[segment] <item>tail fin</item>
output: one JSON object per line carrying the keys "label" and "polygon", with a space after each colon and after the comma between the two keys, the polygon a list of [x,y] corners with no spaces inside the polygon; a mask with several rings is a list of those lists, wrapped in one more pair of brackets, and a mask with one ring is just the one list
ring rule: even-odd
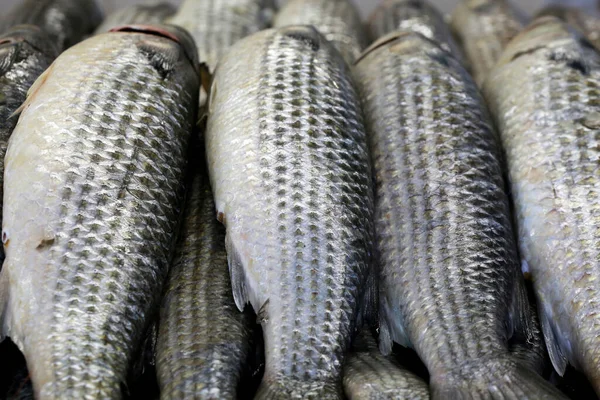
{"label": "tail fin", "polygon": [[330,400],[339,400],[343,399],[341,383],[337,384],[333,382],[303,381],[283,378],[272,380],[265,377],[262,382],[254,399],[259,400],[301,399]]}
{"label": "tail fin", "polygon": [[565,395],[537,374],[523,366],[513,359],[507,357],[505,358],[487,360],[482,363],[465,365],[459,371],[431,377],[430,381],[432,400],[465,400],[494,399],[514,400],[521,399],[568,399]]}

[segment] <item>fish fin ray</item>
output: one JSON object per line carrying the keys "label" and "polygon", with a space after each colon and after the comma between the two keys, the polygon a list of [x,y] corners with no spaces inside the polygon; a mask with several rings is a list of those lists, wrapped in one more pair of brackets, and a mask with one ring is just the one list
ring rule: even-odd
{"label": "fish fin ray", "polygon": [[371,268],[366,283],[366,287],[357,323],[357,328],[361,328],[365,323],[371,327],[375,327],[378,320],[378,297],[377,272],[375,268]]}
{"label": "fish fin ray", "polygon": [[549,318],[542,308],[544,307],[539,307],[539,315],[541,322],[544,338],[550,359],[555,370],[560,376],[564,375],[568,362],[567,357],[561,347],[555,332]]}
{"label": "fish fin ray", "polygon": [[384,355],[387,355],[391,354],[393,346],[393,341],[391,336],[390,329],[386,322],[382,322],[379,329],[379,334],[378,339],[380,352]]}
{"label": "fish fin ray", "polygon": [[228,262],[231,280],[233,295],[235,303],[239,311],[243,311],[247,303],[249,303],[249,298],[246,279],[243,264],[241,258],[232,241],[231,236],[229,231],[227,230],[225,242]]}

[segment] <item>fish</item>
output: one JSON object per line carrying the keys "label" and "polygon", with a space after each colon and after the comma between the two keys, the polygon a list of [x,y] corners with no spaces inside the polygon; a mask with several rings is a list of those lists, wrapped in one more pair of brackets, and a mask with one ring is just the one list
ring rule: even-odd
{"label": "fish", "polygon": [[291,26],[262,31],[240,41],[221,59],[210,88],[206,137],[206,152],[217,217],[226,227],[226,247],[235,303],[240,310],[249,302],[262,326],[265,345],[265,373],[255,399],[297,398],[342,399],[342,366],[356,327],[374,323],[376,292],[373,258],[373,198],[369,159],[361,108],[348,67],[334,47],[312,26]]}
{"label": "fish", "polygon": [[422,379],[407,369],[392,357],[382,355],[377,346],[376,340],[369,333],[362,331],[356,339],[345,363],[343,380],[345,394],[349,400],[364,400],[368,399],[391,400],[409,399],[414,400],[426,400],[430,398],[428,386]]}
{"label": "fish", "polygon": [[161,294],[172,257],[179,217],[183,202],[188,143],[196,118],[199,76],[197,56],[193,40],[185,31],[173,26],[139,26],[132,25],[87,39],[62,53],[31,87],[6,152],[4,178],[4,211],[1,236],[6,258],[0,274],[0,336],[11,338],[25,356],[37,399],[72,398],[120,399],[127,390],[127,376],[158,308]]}
{"label": "fish", "polygon": [[[250,353],[250,333],[255,321],[250,321],[247,314],[239,313],[233,298],[225,247],[225,228],[217,221],[212,192],[209,184],[203,156],[192,165],[192,182],[189,188],[183,223],[174,261],[171,268],[160,313],[160,317],[156,365],[161,395],[161,399],[197,398],[236,399],[241,373]],[[194,154],[203,154],[203,148],[199,148]]]}
{"label": "fish", "polygon": [[25,100],[27,92],[36,79],[47,69],[59,53],[55,45],[39,27],[31,25],[20,25],[12,28],[0,36],[0,217],[2,210],[1,200],[3,196],[4,159],[10,137],[18,120],[13,115]]}
{"label": "fish", "polygon": [[568,363],[583,371],[600,395],[600,319],[600,291],[596,285],[600,272],[597,256],[600,235],[596,222],[600,217],[599,180],[596,174],[600,133],[600,57],[592,44],[559,19],[547,16],[536,19],[510,43],[484,85],[484,94],[499,129],[506,156],[518,228],[518,239],[522,263],[528,268],[536,295],[545,342],[554,368],[562,376]]}
{"label": "fish", "polygon": [[351,65],[369,43],[367,34],[362,22],[358,11],[350,0],[288,0],[276,15],[273,23],[273,27],[281,27],[297,25],[312,25],[328,40],[338,49],[348,64]]}
{"label": "fish", "polygon": [[474,81],[460,62],[437,43],[416,32],[396,32],[382,38],[365,51],[354,67],[354,77],[363,105],[375,180],[375,226],[379,271],[379,345],[384,355],[391,352],[393,342],[415,350],[429,371],[431,399],[522,399],[535,392],[537,398],[562,398],[559,392],[511,353],[509,339],[517,334],[528,339],[534,334],[525,284],[519,266],[503,176],[500,147],[484,102]]}
{"label": "fish", "polygon": [[146,24],[161,23],[167,18],[173,15],[178,10],[173,4],[165,2],[148,4],[139,4],[121,8],[108,15],[96,29],[95,34],[106,32],[115,27],[131,24]]}
{"label": "fish", "polygon": [[576,29],[598,49],[600,50],[600,14],[589,10],[585,10],[573,7],[555,5],[546,7],[536,15],[539,16],[554,16],[559,18],[569,24],[572,28]]}
{"label": "fish", "polygon": [[38,26],[47,33],[49,41],[53,42],[58,47],[58,51],[62,52],[93,32],[103,19],[103,14],[97,0],[23,0],[15,5],[0,21],[0,32],[6,31],[13,26],[25,24]]}
{"label": "fish", "polygon": [[269,27],[276,8],[274,0],[184,0],[176,14],[166,21],[170,23],[181,26],[190,32],[196,41],[200,62],[206,64],[210,72],[214,71],[221,56],[235,43],[246,36]]}
{"label": "fish", "polygon": [[520,32],[526,23],[526,19],[516,7],[508,0],[461,0],[454,10],[451,19],[451,27],[454,34],[463,49],[469,64],[470,71],[478,85],[482,85],[490,70],[501,56],[503,50],[510,40]]}
{"label": "fish", "polygon": [[449,26],[446,22],[441,12],[429,2],[425,0],[385,0],[374,10],[369,19],[368,25],[368,29],[371,39],[374,41],[381,37],[396,31],[412,31],[417,32],[439,43],[442,48],[447,51],[452,53],[464,63],[466,62],[465,57],[460,47],[454,40]]}

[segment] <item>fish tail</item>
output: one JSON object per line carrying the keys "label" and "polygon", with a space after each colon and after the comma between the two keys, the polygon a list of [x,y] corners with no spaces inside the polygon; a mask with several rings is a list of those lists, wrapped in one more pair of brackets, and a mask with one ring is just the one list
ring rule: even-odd
{"label": "fish tail", "polygon": [[270,379],[264,378],[254,398],[256,400],[274,400],[294,398],[328,400],[339,400],[343,399],[341,384],[334,382],[304,381],[287,378]]}
{"label": "fish tail", "polygon": [[452,371],[439,375],[432,375],[430,383],[432,400],[473,400],[497,398],[506,400],[529,399],[568,399],[565,395],[536,373],[522,365],[516,360],[509,357],[480,361],[475,364],[461,366],[459,371]]}

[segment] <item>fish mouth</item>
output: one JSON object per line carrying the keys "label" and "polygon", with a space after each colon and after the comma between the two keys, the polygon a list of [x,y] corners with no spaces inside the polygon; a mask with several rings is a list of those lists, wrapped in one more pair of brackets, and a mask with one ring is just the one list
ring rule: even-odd
{"label": "fish mouth", "polygon": [[122,32],[139,33],[143,33],[166,38],[171,40],[181,45],[180,39],[174,34],[168,30],[163,27],[154,25],[123,25],[112,28],[108,32]]}

